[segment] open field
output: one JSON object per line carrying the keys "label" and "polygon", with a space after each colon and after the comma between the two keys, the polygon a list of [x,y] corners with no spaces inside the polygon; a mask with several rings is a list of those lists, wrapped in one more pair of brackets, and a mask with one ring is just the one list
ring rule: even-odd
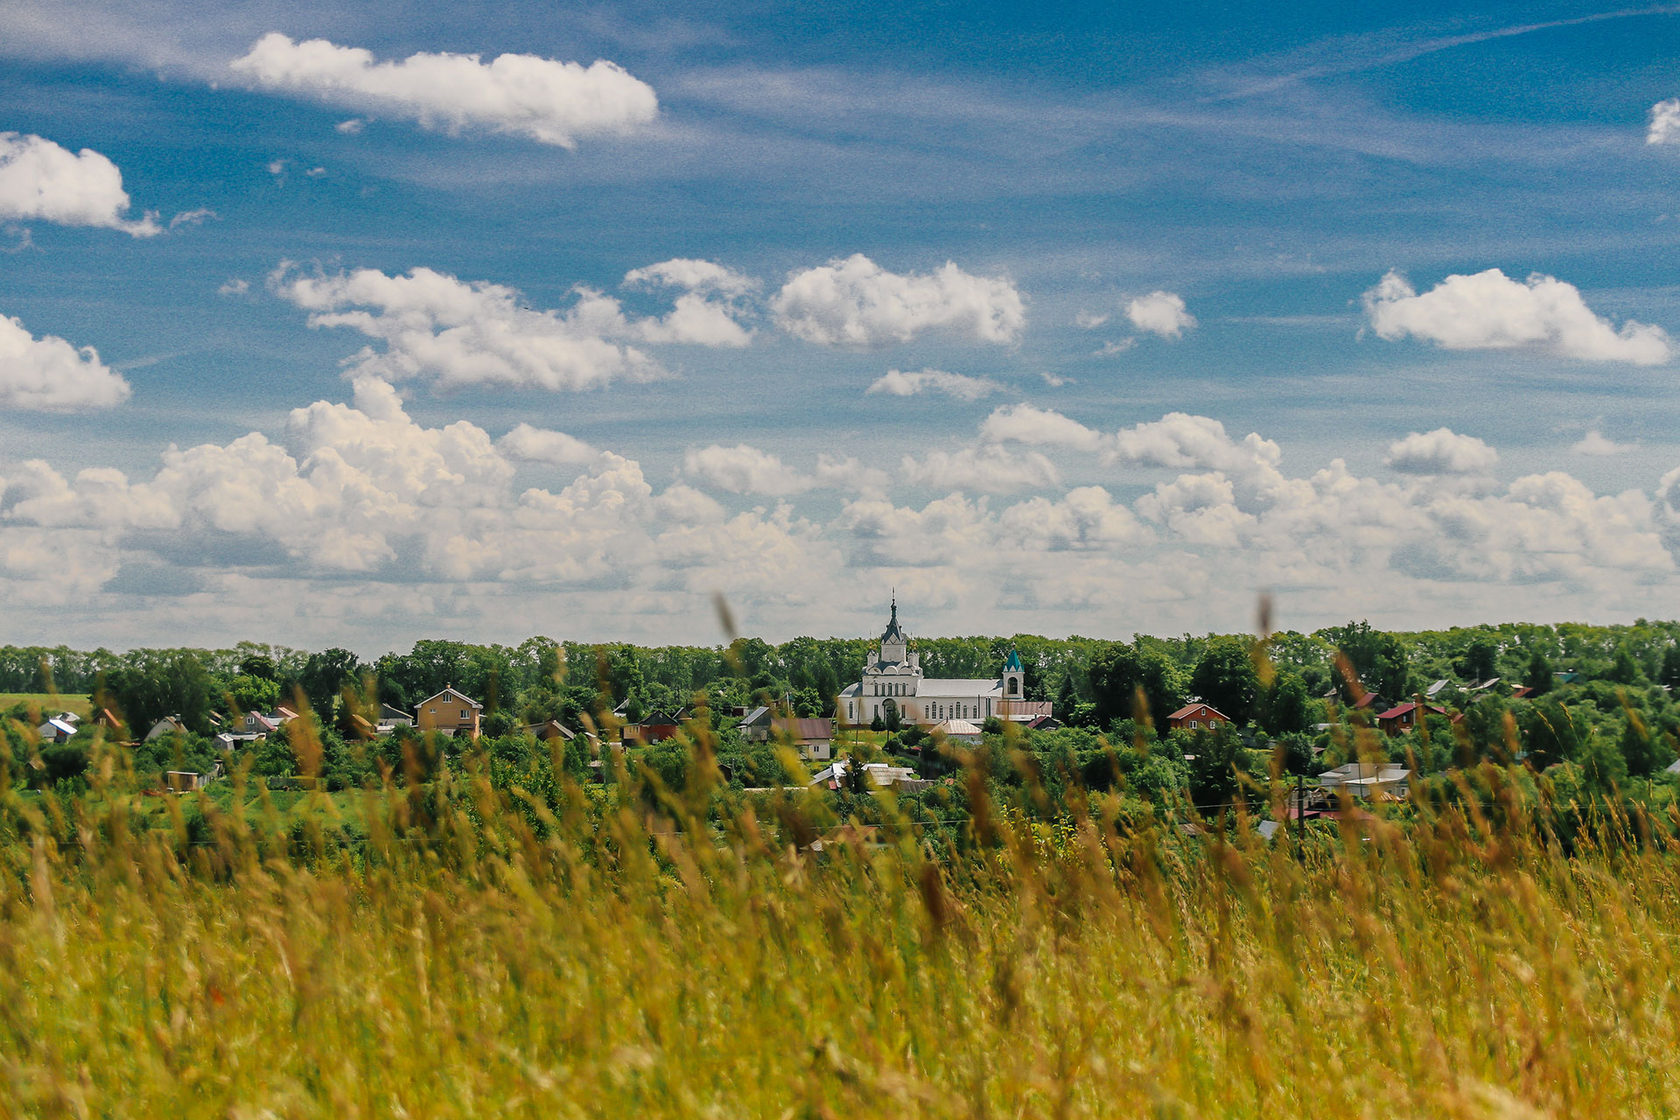
{"label": "open field", "polygon": [[87,695],[75,694],[0,692],[0,710],[6,710],[21,702],[47,715],[54,715],[61,711],[69,711],[87,719],[91,712],[91,705]]}
{"label": "open field", "polygon": [[0,1111],[8,1115],[251,1116],[1091,1116],[1328,1115],[1485,1117],[1674,1114],[1680,1087],[1668,1058],[1680,1042],[1680,866],[1662,828],[1614,821],[1566,855],[1489,770],[1489,800],[1469,811],[1413,806],[1403,818],[1266,846],[1244,827],[1189,837],[1176,828],[1120,829],[1100,800],[1049,823],[976,802],[968,848],[944,862],[929,861],[909,831],[882,828],[873,845],[834,843],[823,859],[797,850],[803,836],[835,835],[836,819],[809,797],[755,811],[721,793],[664,794],[645,784],[612,801],[570,786],[534,794],[469,772],[290,807],[278,832],[219,812],[214,797],[145,799],[174,826],[136,829],[135,800],[112,790],[74,804],[8,795],[0,822]]}

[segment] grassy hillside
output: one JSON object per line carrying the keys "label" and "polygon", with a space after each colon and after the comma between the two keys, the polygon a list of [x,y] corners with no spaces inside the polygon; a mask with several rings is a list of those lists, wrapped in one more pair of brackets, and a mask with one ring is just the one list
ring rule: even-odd
{"label": "grassy hillside", "polygon": [[870,846],[832,842],[822,859],[797,849],[836,824],[811,797],[749,808],[714,791],[507,792],[473,769],[435,782],[316,802],[304,825],[224,815],[210,796],[145,799],[175,824],[152,832],[124,825],[140,800],[110,791],[74,804],[6,795],[0,818],[0,1095],[18,1115],[236,1116],[745,1116],[1040,1117],[1330,1115],[1483,1117],[1676,1114],[1680,1090],[1669,1060],[1680,1040],[1680,862],[1651,822],[1600,822],[1601,843],[1563,852],[1488,770],[1489,794],[1471,810],[1413,805],[1402,817],[1266,845],[1244,827],[1189,836],[1176,827],[1126,829],[1102,801],[1051,823],[991,810],[977,792],[968,849],[946,862],[928,862],[910,833],[883,827]]}

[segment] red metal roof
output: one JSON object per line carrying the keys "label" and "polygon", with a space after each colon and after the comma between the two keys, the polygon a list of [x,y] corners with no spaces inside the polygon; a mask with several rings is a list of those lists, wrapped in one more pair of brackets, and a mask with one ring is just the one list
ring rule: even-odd
{"label": "red metal roof", "polygon": [[1208,703],[1198,701],[1185,706],[1168,716],[1168,720],[1187,718],[1201,710],[1205,709],[1210,715],[1229,722],[1230,718]]}

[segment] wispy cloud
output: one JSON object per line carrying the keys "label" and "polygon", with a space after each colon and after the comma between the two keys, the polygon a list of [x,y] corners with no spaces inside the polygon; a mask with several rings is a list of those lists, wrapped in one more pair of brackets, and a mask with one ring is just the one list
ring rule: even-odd
{"label": "wispy cloud", "polygon": [[906,373],[893,369],[871,383],[866,392],[870,394],[883,394],[906,397],[925,392],[938,392],[964,401],[974,401],[1003,390],[1003,385],[986,378],[979,378],[932,369]]}

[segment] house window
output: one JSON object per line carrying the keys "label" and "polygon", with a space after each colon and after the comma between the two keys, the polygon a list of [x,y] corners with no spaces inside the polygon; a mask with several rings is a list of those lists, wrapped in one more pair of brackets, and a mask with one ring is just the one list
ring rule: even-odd
{"label": "house window", "polygon": [[1208,719],[1208,728],[1211,730],[1217,728],[1219,721],[1212,719]]}
{"label": "house window", "polygon": [[1190,720],[1188,725],[1190,729],[1199,729],[1200,725],[1199,720]]}
{"label": "house window", "polygon": [[460,714],[460,719],[465,720],[469,718],[469,709],[462,708]]}

